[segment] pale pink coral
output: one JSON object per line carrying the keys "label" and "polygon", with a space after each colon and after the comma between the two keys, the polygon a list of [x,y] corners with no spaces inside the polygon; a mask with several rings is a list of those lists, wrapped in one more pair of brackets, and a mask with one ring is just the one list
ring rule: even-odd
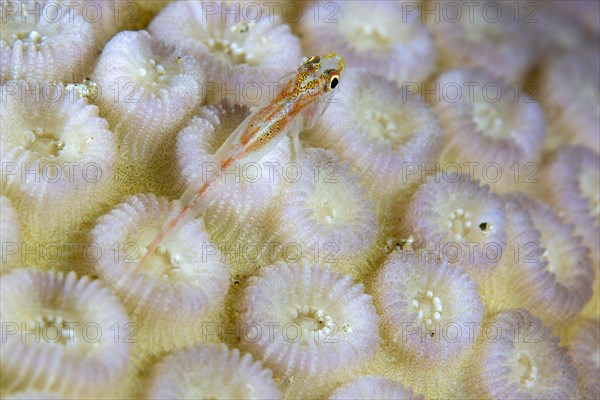
{"label": "pale pink coral", "polygon": [[[357,177],[349,171],[348,163],[339,160],[333,152],[315,148],[306,149],[306,159],[293,170],[294,174],[287,178],[290,183],[284,190],[281,203],[274,208],[274,221],[272,230],[268,234],[267,243],[280,243],[284,247],[289,246],[300,254],[290,256],[292,260],[304,259],[322,263],[331,263],[334,267],[354,272],[365,266],[365,261],[377,235],[377,226],[372,204],[357,181]],[[270,262],[285,259],[285,255],[277,253]]]}
{"label": "pale pink coral", "polygon": [[[361,183],[367,190],[375,205],[375,210],[380,221],[387,229],[395,223],[399,209],[421,180],[425,169],[433,169],[443,147],[443,132],[434,111],[417,95],[399,89],[389,81],[364,71],[358,71],[348,67],[344,81],[325,114],[321,118],[312,130],[306,133],[307,138],[311,144],[336,151],[343,159],[348,160],[353,171],[359,174]],[[395,103],[402,98],[401,107]]]}
{"label": "pale pink coral", "polygon": [[170,138],[186,121],[203,101],[203,85],[206,77],[194,51],[184,50],[178,47],[166,45],[144,31],[132,32],[126,31],[118,34],[107,43],[93,73],[93,77],[100,89],[96,100],[100,108],[121,140],[121,152],[125,152],[129,161],[140,167],[149,165],[162,157]]}
{"label": "pale pink coral", "polygon": [[[106,396],[125,371],[129,362],[130,344],[120,338],[128,323],[126,312],[119,301],[109,290],[101,286],[99,281],[92,281],[86,277],[78,278],[74,272],[64,275],[56,272],[36,270],[30,267],[14,270],[2,276],[1,319],[3,325],[17,329],[11,333],[8,328],[2,330],[1,357],[2,375],[0,379],[3,389],[14,391],[25,390],[41,390],[54,392],[68,398],[78,398],[84,396]],[[26,330],[29,335],[22,336]]]}
{"label": "pale pink coral", "polygon": [[69,7],[64,7],[55,2],[30,1],[2,1],[2,20],[1,24],[2,36],[0,40],[0,81],[4,83],[10,80],[54,81],[75,82],[81,81],[90,71],[97,54],[94,44],[94,33],[92,25],[81,15]]}
{"label": "pale pink coral", "polygon": [[526,269],[517,269],[514,284],[519,286],[518,297],[522,301],[527,301],[527,308],[543,319],[546,323],[555,324],[563,324],[577,315],[592,296],[592,286],[595,278],[588,252],[581,242],[581,238],[574,234],[573,226],[565,224],[549,206],[540,201],[534,200],[522,194],[513,194],[507,200],[516,202],[528,212],[533,222],[534,227],[540,232],[539,247],[543,249],[540,256],[535,245],[531,250],[527,250],[526,244],[517,242],[516,247],[522,250],[514,255],[518,257],[526,257],[523,261]]}
{"label": "pale pink coral", "polygon": [[436,85],[439,85],[440,99],[434,106],[438,114],[446,136],[446,146],[442,155],[444,165],[458,163],[461,168],[467,169],[469,164],[473,164],[472,177],[490,184],[494,190],[502,192],[512,191],[516,188],[526,188],[539,181],[526,172],[533,168],[538,168],[535,164],[539,159],[545,135],[545,119],[542,109],[536,101],[520,91],[494,79],[491,74],[481,70],[471,69],[455,69],[446,72],[436,79]]}
{"label": "pale pink coral", "polygon": [[114,289],[134,319],[141,334],[143,347],[153,352],[170,349],[192,343],[197,340],[201,330],[202,319],[221,304],[229,284],[229,269],[224,257],[210,240],[201,220],[192,220],[160,245],[139,274],[134,274],[133,270],[148,245],[172,211],[173,204],[153,195],[137,195],[128,198],[108,213],[99,218],[90,235],[90,241],[100,247],[100,255],[94,264],[95,272]]}
{"label": "pale pink coral", "polygon": [[[60,205],[66,197],[76,203],[91,202],[94,196],[102,195],[112,177],[111,168],[115,162],[116,140],[104,119],[99,117],[99,111],[96,106],[88,104],[85,98],[74,91],[69,91],[60,83],[15,81],[6,83],[0,87],[3,99],[0,127],[2,131],[1,142],[1,154],[3,162],[14,166],[3,180],[4,187],[13,198],[37,205]],[[77,193],[77,200],[73,197]]]}
{"label": "pale pink coral", "polygon": [[[163,9],[147,28],[153,35],[167,43],[200,52],[201,66],[207,77],[205,92],[209,102],[217,102],[234,97],[235,102],[255,106],[261,104],[271,98],[273,86],[281,76],[296,69],[301,58],[300,43],[278,16],[259,18],[255,21],[241,20],[233,15],[225,15],[221,13],[223,7],[230,9],[239,8],[242,3],[228,4],[223,2],[217,5],[217,13],[209,12],[209,4],[198,2],[173,2]],[[177,25],[173,25],[174,20],[181,21]]]}
{"label": "pale pink coral", "polygon": [[259,361],[254,361],[249,353],[241,355],[238,349],[228,350],[225,345],[208,345],[200,344],[195,346],[182,349],[166,357],[153,367],[149,379],[149,384],[144,397],[151,399],[203,399],[214,398],[259,399],[279,399],[279,392],[273,380],[271,371],[263,368]]}
{"label": "pale pink coral", "polygon": [[379,376],[363,376],[339,388],[329,396],[330,400],[356,399],[389,400],[395,400],[400,399],[413,400],[422,399],[422,396],[415,396],[410,389],[405,389],[401,383]]}
{"label": "pale pink coral", "polygon": [[559,338],[552,335],[552,330],[524,309],[511,309],[496,314],[483,324],[477,352],[469,369],[466,384],[471,396],[482,399],[514,398],[543,399],[569,399],[575,395],[575,370],[565,348],[558,345]]}
{"label": "pale pink coral", "polygon": [[409,12],[401,1],[371,1],[367,3],[358,2],[336,1],[337,2],[318,3],[306,9],[301,20],[299,29],[306,49],[316,54],[328,53],[333,49],[346,58],[348,65],[381,75],[399,86],[406,82],[419,82],[425,80],[433,72],[435,65],[435,46],[430,33],[420,20],[418,13]]}
{"label": "pale pink coral", "polygon": [[[484,310],[476,285],[459,266],[451,266],[445,261],[435,261],[434,256],[408,251],[393,253],[387,257],[375,280],[375,298],[382,316],[384,330],[394,347],[402,354],[411,357],[424,366],[440,366],[466,352],[471,346],[476,336],[472,330],[472,326],[481,322]],[[466,334],[470,329],[473,334]]]}
{"label": "pale pink coral", "polygon": [[524,29],[522,19],[515,20],[508,8],[508,4],[489,0],[477,3],[461,2],[454,2],[449,7],[443,2],[429,0],[423,3],[422,11],[433,34],[439,56],[439,62],[443,68],[453,68],[463,66],[484,68],[488,70],[497,78],[512,84],[523,77],[534,60],[533,46],[534,42]]}
{"label": "pale pink coral", "polygon": [[329,266],[321,267],[312,263],[302,262],[298,264],[278,263],[263,270],[259,276],[251,278],[244,295],[244,309],[240,321],[247,326],[260,328],[262,334],[253,340],[244,340],[243,345],[258,357],[278,375],[312,385],[319,385],[342,374],[355,369],[371,359],[379,345],[378,318],[370,296],[364,293],[363,285],[354,285],[349,275],[343,276],[333,272]]}
{"label": "pale pink coral", "polygon": [[420,186],[409,204],[406,219],[405,236],[413,235],[418,246],[435,253],[452,263],[458,263],[467,268],[490,268],[498,262],[506,246],[505,223],[505,216],[502,202],[496,194],[490,192],[488,185],[480,186],[479,181],[474,181],[468,176],[438,174]]}

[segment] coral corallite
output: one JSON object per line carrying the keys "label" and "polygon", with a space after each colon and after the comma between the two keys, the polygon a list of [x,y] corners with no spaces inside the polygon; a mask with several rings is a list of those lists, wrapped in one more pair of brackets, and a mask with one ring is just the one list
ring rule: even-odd
{"label": "coral corallite", "polygon": [[527,280],[531,283],[523,288],[531,287],[531,291],[521,290],[517,297],[525,299],[533,296],[535,300],[528,304],[528,309],[547,323],[558,324],[563,324],[576,316],[590,299],[592,295],[593,282],[595,278],[591,260],[588,255],[589,251],[583,245],[580,237],[574,234],[573,226],[564,223],[558,216],[554,210],[540,201],[533,200],[522,194],[509,195],[509,201],[515,201],[528,212],[535,228],[539,231],[540,235],[538,247],[544,251],[540,254],[533,253],[538,250],[535,246],[527,250],[527,243],[511,243],[524,249],[518,256],[524,258],[523,262],[528,266],[519,277],[518,271],[515,284],[523,280]]}
{"label": "coral corallite", "polygon": [[496,314],[482,325],[482,331],[477,344],[477,353],[474,358],[474,364],[468,373],[467,384],[471,396],[482,399],[514,398],[545,399],[570,399],[575,395],[575,370],[565,348],[559,346],[557,337],[552,336],[551,329],[524,309],[510,309]]}
{"label": "coral corallite", "polygon": [[[234,94],[236,101],[252,106],[256,106],[269,99],[269,85],[276,83],[281,76],[297,67],[301,54],[299,41],[290,31],[289,27],[276,16],[272,19],[260,18],[256,21],[242,20],[238,17],[210,12],[205,3],[188,1],[176,1],[164,8],[151,23],[148,29],[154,36],[170,44],[181,44],[183,48],[199,52],[202,68],[206,72],[207,82],[204,88],[209,102],[219,102]],[[227,7],[240,7],[243,3],[237,2]],[[181,20],[179,24],[173,24],[172,20]]]}
{"label": "coral corallite", "polygon": [[[444,69],[452,68],[460,66],[477,67],[487,69],[496,77],[511,83],[520,80],[533,62],[533,41],[524,28],[525,24],[521,24],[512,17],[507,4],[487,0],[477,4],[479,8],[478,12],[468,12],[468,2],[455,3],[457,7],[450,7],[442,12],[426,13],[426,20],[433,34],[439,55],[439,62]],[[441,10],[444,4],[433,0],[428,0],[422,8],[431,9],[437,8]],[[481,10],[491,8],[496,13],[492,21],[486,11]]]}
{"label": "coral corallite", "polygon": [[422,399],[422,396],[415,396],[410,389],[406,389],[398,382],[378,376],[363,376],[350,383],[344,385],[336,390],[329,398],[331,400],[342,400],[351,398],[365,400],[389,400],[400,399],[413,400]]}
{"label": "coral corallite", "polygon": [[448,264],[444,261],[438,262],[424,253],[405,252],[395,252],[388,256],[376,278],[375,300],[382,316],[384,332],[397,350],[402,354],[425,366],[442,366],[449,360],[457,357],[472,345],[474,337],[461,334],[469,329],[469,324],[479,324],[482,320],[484,309],[475,284],[458,266]]}
{"label": "coral corallite", "polygon": [[317,19],[313,12],[306,12],[303,16],[300,29],[308,50],[316,54],[328,52],[334,42],[337,51],[345,56],[349,65],[368,70],[386,78],[399,86],[405,82],[417,82],[425,80],[433,71],[436,55],[432,35],[419,21],[419,14],[407,12],[401,1],[371,1],[367,3],[359,2],[330,2],[326,8],[339,11]]}
{"label": "coral corallite", "polygon": [[[3,133],[0,140],[2,147],[1,153],[3,162],[14,163],[16,169],[2,180],[6,190],[16,199],[36,205],[58,206],[64,198],[78,194],[77,202],[86,202],[99,194],[100,186],[108,184],[111,178],[110,169],[115,161],[116,147],[116,140],[106,121],[98,115],[99,111],[96,106],[88,104],[85,98],[73,91],[68,90],[62,83],[52,82],[12,81],[1,85],[2,100],[2,113],[0,117],[0,126]],[[37,171],[28,174],[24,171]]]}
{"label": "coral corallite", "polygon": [[[474,69],[454,69],[446,72],[436,79],[441,92],[440,101],[435,103],[435,107],[446,135],[447,143],[441,158],[443,163],[457,163],[465,165],[476,160],[484,167],[474,169],[473,179],[486,179],[496,191],[513,191],[518,183],[524,184],[538,182],[533,179],[520,178],[512,172],[516,166],[522,165],[524,169],[539,161],[542,145],[545,135],[545,119],[542,109],[538,103],[528,96],[510,89],[508,85],[497,81],[487,72]],[[476,90],[471,85],[477,83]],[[485,86],[488,90],[479,90]],[[522,185],[525,190],[528,185]]]}
{"label": "coral corallite", "polygon": [[467,268],[489,268],[498,262],[506,245],[504,209],[500,198],[489,190],[489,186],[480,186],[479,182],[468,176],[438,174],[418,188],[408,207],[406,226],[406,235],[412,235],[422,248],[433,251],[451,263],[459,262]]}
{"label": "coral corallite", "polygon": [[251,279],[244,295],[244,310],[241,316],[241,323],[264,334],[255,337],[251,335],[244,341],[244,345],[274,371],[276,377],[291,379],[295,381],[321,385],[330,380],[344,376],[369,361],[379,346],[379,320],[370,296],[364,293],[363,285],[354,285],[350,276],[334,273],[328,265],[321,266],[304,261],[298,264],[279,263],[264,269],[260,275]]}
{"label": "coral corallite", "polygon": [[[351,170],[359,175],[361,182],[374,202],[376,213],[382,226],[391,226],[396,218],[406,199],[412,193],[419,182],[420,172],[425,166],[432,167],[438,159],[443,147],[443,132],[432,108],[418,96],[399,89],[390,81],[368,72],[349,67],[345,79],[328,110],[306,135],[309,142],[313,145],[333,150],[350,163]],[[398,107],[395,102],[398,98],[402,99],[402,107]]]}
{"label": "coral corallite", "polygon": [[150,195],[137,195],[128,198],[114,209],[100,218],[91,233],[90,242],[95,243],[102,249],[100,258],[95,264],[95,271],[118,295],[133,318],[139,331],[141,346],[152,352],[158,352],[193,343],[200,334],[202,324],[209,313],[220,305],[229,284],[228,265],[216,247],[209,239],[201,220],[192,220],[158,248],[142,271],[136,275],[131,272],[163,222],[172,213],[172,205],[165,199]]}
{"label": "coral corallite", "polygon": [[282,243],[283,248],[294,248],[298,255],[273,253],[273,257],[280,257],[269,261],[273,262],[286,257],[292,260],[301,258],[316,262],[332,264],[335,269],[350,272],[358,272],[367,268],[366,262],[377,233],[377,226],[372,204],[359,184],[356,176],[349,171],[348,163],[339,160],[334,153],[323,149],[311,148],[306,150],[304,162],[300,164],[298,179],[294,178],[282,194],[283,203],[275,208],[276,227],[267,239],[267,243]]}
{"label": "coral corallite", "polygon": [[151,372],[149,386],[145,394],[147,399],[279,399],[279,392],[273,380],[271,371],[262,367],[260,362],[253,360],[251,355],[247,353],[242,355],[238,349],[228,350],[224,344],[217,345],[198,345],[180,350],[164,358],[158,365],[154,366]]}
{"label": "coral corallite", "polygon": [[180,129],[204,99],[203,90],[205,74],[194,51],[182,49],[174,45],[168,45],[153,37],[147,31],[126,31],[116,34],[105,47],[96,66],[93,77],[101,90],[96,100],[102,112],[114,128],[115,133],[121,138],[120,149],[125,159],[140,169],[148,168],[164,155],[163,151],[166,145],[172,144],[174,132]]}
{"label": "coral corallite", "polygon": [[0,41],[0,81],[4,83],[11,80],[22,80],[80,82],[93,65],[96,52],[94,41],[94,27],[84,17],[73,10],[62,9],[53,2],[24,1],[18,2],[2,1],[2,19],[0,23],[2,34]]}
{"label": "coral corallite", "polygon": [[11,391],[34,390],[54,392],[67,398],[107,396],[125,371],[129,361],[130,345],[125,341],[117,339],[128,322],[125,310],[116,297],[97,280],[93,281],[86,277],[78,278],[74,272],[64,275],[60,273],[39,270],[29,267],[16,269],[2,276],[1,286],[2,290],[0,318],[4,327],[12,327],[2,330],[1,357],[2,375],[0,382],[3,388]]}

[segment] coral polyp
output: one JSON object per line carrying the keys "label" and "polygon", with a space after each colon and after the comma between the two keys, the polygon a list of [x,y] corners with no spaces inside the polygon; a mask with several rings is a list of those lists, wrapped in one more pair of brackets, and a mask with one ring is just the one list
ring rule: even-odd
{"label": "coral polyp", "polygon": [[379,1],[372,1],[368,3],[354,2],[347,3],[337,2],[330,2],[326,8],[331,11],[319,19],[311,12],[306,12],[300,22],[300,31],[307,49],[315,53],[326,51],[334,42],[338,52],[344,55],[350,65],[369,70],[395,82],[399,86],[404,82],[422,82],[433,72],[436,55],[432,35],[420,22],[418,13],[407,13],[401,2]]}
{"label": "coral polyp", "polygon": [[286,178],[291,182],[282,195],[283,203],[274,209],[277,220],[276,228],[266,239],[266,243],[281,243],[284,248],[289,247],[294,249],[296,254],[283,254],[275,253],[275,257],[287,257],[291,260],[300,258],[322,263],[330,263],[337,269],[352,272],[356,272],[367,267],[365,264],[377,233],[377,226],[372,204],[366,196],[364,190],[359,186],[356,176],[351,173],[347,162],[342,162],[331,152],[321,149],[306,149],[305,163],[299,164],[298,175]]}
{"label": "coral polyp", "polygon": [[[17,199],[35,204],[53,204],[57,207],[65,196],[79,195],[77,202],[90,201],[91,193],[98,194],[102,185],[106,186],[111,179],[110,168],[116,159],[116,140],[109,128],[107,121],[99,117],[98,107],[89,104],[79,93],[69,90],[61,83],[54,82],[12,81],[0,86],[3,100],[0,126],[3,133],[0,139],[2,160],[7,163],[14,163],[16,168],[12,174],[7,174],[3,181],[6,190]],[[25,174],[25,170],[32,172]]]}
{"label": "coral polyp", "polygon": [[419,246],[432,251],[452,263],[458,262],[468,268],[489,268],[498,262],[506,245],[505,224],[505,216],[501,199],[489,190],[489,185],[482,186],[470,177],[457,175],[450,178],[440,173],[418,188],[408,207],[406,226],[406,235],[413,235]]}
{"label": "coral polyp", "polygon": [[270,370],[264,369],[259,361],[254,361],[249,353],[241,355],[238,349],[228,350],[225,345],[206,345],[202,344],[180,350],[166,357],[157,365],[153,367],[149,378],[149,385],[144,396],[149,399],[207,399],[211,398],[264,399],[279,399],[279,392],[274,381]]}
{"label": "coral polyp", "polygon": [[497,81],[488,72],[472,69],[455,69],[446,72],[436,79],[442,93],[435,107],[446,135],[446,146],[441,158],[444,164],[457,163],[465,165],[476,160],[485,167],[474,169],[473,178],[488,181],[496,191],[513,191],[519,183],[524,190],[538,180],[522,178],[510,172],[517,166],[522,165],[524,169],[539,161],[542,145],[545,135],[545,119],[542,109],[537,102],[521,92],[515,92],[513,97],[506,95],[510,90],[508,85]]}
{"label": "coral polyp", "polygon": [[394,252],[386,259],[382,268],[377,274],[375,299],[381,313],[385,333],[396,349],[401,353],[426,366],[442,366],[449,360],[458,356],[471,346],[474,336],[469,339],[468,335],[456,334],[467,330],[469,324],[480,324],[484,310],[475,283],[457,266],[449,266],[446,261],[436,262],[433,257],[428,258],[426,253],[407,252]]}
{"label": "coral polyp", "polygon": [[172,135],[184,124],[204,99],[203,88],[205,75],[195,52],[164,44],[144,31],[131,32],[126,30],[114,36],[104,48],[92,76],[101,90],[96,99],[97,104],[119,137],[123,164],[131,164],[138,169],[148,168],[153,163],[164,159],[164,148],[173,145]]}
{"label": "coral polyp", "polygon": [[339,388],[328,398],[331,400],[340,400],[352,398],[354,399],[389,400],[400,399],[413,400],[422,399],[422,396],[415,396],[410,389],[406,389],[398,382],[378,376],[365,376],[360,378]]}
{"label": "coral polyp", "polygon": [[[307,139],[313,145],[333,150],[350,163],[351,169],[359,175],[361,183],[366,189],[374,203],[376,212],[381,225],[389,226],[394,223],[388,220],[395,218],[402,204],[414,190],[421,178],[421,170],[433,167],[439,156],[443,146],[443,132],[433,110],[418,96],[398,89],[392,82],[365,71],[349,68],[346,79],[335,100],[313,129],[306,133]],[[397,107],[394,102],[399,98],[404,99],[401,107]]]}
{"label": "coral polyp", "polygon": [[364,293],[363,285],[354,285],[349,275],[344,276],[332,271],[328,265],[322,266],[304,261],[298,264],[279,263],[265,269],[259,276],[251,278],[244,294],[244,307],[240,321],[247,326],[265,330],[264,334],[244,340],[243,345],[270,367],[278,377],[320,385],[343,375],[365,364],[374,354],[378,347],[380,339],[378,325],[379,320],[370,296]]}
{"label": "coral polyp", "polygon": [[[157,198],[153,195],[139,195],[131,197],[108,213],[100,217],[91,233],[89,240],[100,247],[101,255],[94,266],[96,272],[118,295],[134,320],[142,338],[143,346],[153,353],[192,343],[197,340],[204,318],[221,303],[228,286],[228,265],[214,244],[210,242],[201,220],[195,220],[182,227],[172,240],[161,245],[149,260],[144,272],[138,275],[132,273],[136,264],[144,253],[152,237],[173,210],[165,198]],[[186,320],[186,326],[177,325]]]}
{"label": "coral polyp", "polygon": [[[522,194],[509,196],[510,201],[514,201],[526,210],[531,218],[533,225],[540,233],[539,244],[533,242],[533,247],[518,241],[514,244],[524,250],[517,257],[524,257],[523,262],[527,267],[523,270],[516,269],[517,275],[513,284],[518,286],[524,279],[531,283],[522,289],[530,287],[532,290],[520,290],[518,296],[526,298],[530,296],[538,297],[533,302],[528,304],[527,308],[543,319],[546,323],[563,324],[577,315],[591,298],[595,276],[588,250],[582,243],[580,237],[575,235],[573,227],[564,223],[550,207],[540,201],[533,200]],[[541,254],[535,252],[538,248],[542,250]]]}
{"label": "coral polyp", "polygon": [[[446,69],[461,66],[476,67],[488,70],[497,78],[505,81],[511,84],[517,80],[521,80],[533,61],[533,41],[524,28],[525,24],[515,23],[507,4],[487,0],[478,4],[475,11],[468,11],[468,3],[462,2],[447,8],[444,13],[434,12],[426,13],[426,21],[433,34],[441,65]],[[428,0],[422,8],[440,10],[444,4],[432,0]],[[488,12],[495,13],[492,20]]]}
{"label": "coral polyp", "polygon": [[54,2],[23,1],[15,2],[2,1],[2,19],[0,25],[2,32],[0,43],[0,82],[4,83],[11,80],[58,81],[77,82],[83,79],[93,65],[96,54],[94,39],[94,28],[85,18],[70,7],[61,7]]}
{"label": "coral polyp", "polygon": [[467,384],[470,390],[470,395],[481,399],[516,398],[546,399],[550,398],[563,399],[572,398],[575,394],[575,370],[565,348],[560,346],[558,338],[552,335],[551,329],[524,309],[511,309],[499,313],[491,317],[482,327],[483,332],[478,343],[473,367],[470,371]]}
{"label": "coral polyp", "polygon": [[[278,16],[272,15],[273,19],[261,18],[255,21],[232,16],[223,18],[221,14],[210,12],[204,3],[184,1],[186,2],[173,2],[163,9],[151,23],[148,29],[154,36],[169,44],[180,44],[188,49],[198,51],[201,55],[202,69],[207,75],[206,96],[210,102],[219,102],[228,98],[228,93],[233,93],[236,102],[256,106],[270,99],[271,94],[268,86],[277,82],[282,75],[294,69],[301,58],[300,43]],[[185,21],[173,27],[172,20]],[[235,3],[228,6],[233,8],[239,7],[242,3]]]}
{"label": "coral polyp", "polygon": [[[93,281],[86,277],[78,278],[74,272],[67,274],[39,270],[29,267],[16,269],[2,276],[1,319],[3,326],[12,326],[2,331],[2,375],[0,382],[3,389],[15,392],[27,390],[49,391],[65,397],[92,397],[100,395],[107,396],[125,371],[129,361],[130,345],[110,334],[112,328],[118,336],[129,322],[124,309],[116,297],[97,280]],[[56,373],[55,368],[60,368],[60,373]],[[26,330],[28,335],[22,336]]]}

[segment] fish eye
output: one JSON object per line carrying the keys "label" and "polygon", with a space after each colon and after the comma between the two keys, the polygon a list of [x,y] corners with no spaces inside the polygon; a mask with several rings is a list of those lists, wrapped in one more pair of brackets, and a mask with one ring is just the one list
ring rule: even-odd
{"label": "fish eye", "polygon": [[333,89],[336,87],[339,82],[339,79],[337,77],[333,77],[331,80],[330,84],[330,88]]}
{"label": "fish eye", "polygon": [[328,76],[326,83],[326,91],[330,91],[334,89],[338,86],[340,79],[340,75],[338,71],[334,70],[329,70],[325,72]]}

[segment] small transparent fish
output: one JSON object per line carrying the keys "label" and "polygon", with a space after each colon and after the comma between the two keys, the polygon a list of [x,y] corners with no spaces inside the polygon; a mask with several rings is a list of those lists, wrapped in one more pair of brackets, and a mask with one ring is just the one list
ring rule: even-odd
{"label": "small transparent fish", "polygon": [[[213,156],[213,161],[220,166],[219,171],[226,170],[235,163],[240,163],[241,170],[247,164],[257,162],[277,146],[287,133],[291,136],[297,159],[302,157],[302,150],[298,137],[300,132],[313,126],[325,111],[335,90],[339,85],[345,62],[341,56],[331,53],[322,57],[314,56],[303,59],[297,71],[289,73],[280,80],[277,95],[267,104],[259,108],[248,116],[231,134]],[[201,212],[220,194],[223,187],[219,173],[208,177],[200,176],[188,186],[175,208],[135,268],[135,272],[139,272],[149,258],[164,239],[178,228],[194,218]]]}

